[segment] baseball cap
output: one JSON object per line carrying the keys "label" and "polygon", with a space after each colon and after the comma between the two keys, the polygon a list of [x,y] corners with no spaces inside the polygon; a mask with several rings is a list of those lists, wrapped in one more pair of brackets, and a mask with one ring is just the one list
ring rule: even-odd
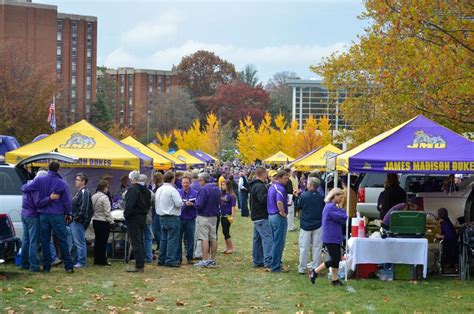
{"label": "baseball cap", "polygon": [[268,172],[268,176],[271,177],[276,176],[277,175],[277,171],[273,170],[271,170]]}

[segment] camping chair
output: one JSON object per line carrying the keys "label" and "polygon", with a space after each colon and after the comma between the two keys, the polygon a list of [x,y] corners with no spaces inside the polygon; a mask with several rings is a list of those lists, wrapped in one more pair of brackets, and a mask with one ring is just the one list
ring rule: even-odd
{"label": "camping chair", "polygon": [[395,211],[391,213],[391,217],[388,235],[391,237],[417,238],[421,238],[425,235],[426,223],[426,213],[421,212],[417,211]]}

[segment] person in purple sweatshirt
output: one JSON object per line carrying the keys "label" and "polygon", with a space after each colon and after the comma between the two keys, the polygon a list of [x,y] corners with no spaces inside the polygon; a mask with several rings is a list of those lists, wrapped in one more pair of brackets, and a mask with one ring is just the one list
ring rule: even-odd
{"label": "person in purple sweatshirt", "polygon": [[[202,248],[202,260],[194,265],[197,267],[215,267],[216,263],[215,259],[217,250],[217,234],[216,230],[219,213],[219,209],[221,193],[219,188],[214,184],[210,183],[210,176],[208,172],[199,173],[199,179],[202,187],[197,195],[195,206],[197,210],[196,231],[197,240],[201,242]],[[209,249],[210,248],[211,255],[209,259]]]}
{"label": "person in purple sweatshirt", "polygon": [[[49,163],[49,170],[47,175],[35,179],[27,186],[23,190],[24,193],[36,193],[37,197],[34,205],[37,209],[39,215],[40,229],[40,234],[43,257],[43,269],[46,273],[50,272],[51,266],[51,252],[50,248],[51,240],[51,231],[53,230],[60,243],[61,256],[64,261],[65,269],[67,273],[74,273],[74,265],[68,248],[67,239],[66,223],[68,224],[72,222],[72,206],[70,193],[67,185],[58,172],[61,165],[56,161]],[[40,201],[50,197],[51,201],[44,206]],[[53,194],[57,194],[59,199],[53,199]]]}
{"label": "person in purple sweatshirt", "polygon": [[[46,206],[51,200],[59,199],[59,195],[53,193],[53,194],[45,198],[41,199],[38,198],[39,194],[38,192],[23,192],[22,204],[21,219],[23,226],[23,234],[21,250],[21,268],[33,272],[38,272],[40,269],[40,262],[37,254],[40,234],[39,223],[39,219],[35,203],[42,207]],[[47,175],[47,170],[41,170],[36,174],[36,178]],[[22,186],[22,190],[25,190],[28,185],[31,181]]]}
{"label": "person in purple sweatshirt", "polygon": [[346,211],[340,207],[344,196],[343,190],[339,188],[335,188],[329,192],[325,199],[326,204],[323,210],[322,221],[322,241],[328,252],[329,258],[315,269],[312,270],[309,275],[311,283],[314,283],[319,274],[323,269],[331,267],[332,283],[335,286],[342,286],[343,284],[338,278],[338,273],[339,263],[341,260],[341,246],[343,239],[342,228],[347,218]]}
{"label": "person in purple sweatshirt", "polygon": [[177,254],[176,259],[178,262],[182,263],[182,247],[183,239],[185,242],[187,264],[193,264],[194,243],[195,233],[195,229],[197,213],[195,206],[196,199],[197,195],[197,191],[191,188],[191,177],[184,175],[181,180],[182,188],[178,190],[183,201],[183,205],[181,209],[180,222],[180,234]]}

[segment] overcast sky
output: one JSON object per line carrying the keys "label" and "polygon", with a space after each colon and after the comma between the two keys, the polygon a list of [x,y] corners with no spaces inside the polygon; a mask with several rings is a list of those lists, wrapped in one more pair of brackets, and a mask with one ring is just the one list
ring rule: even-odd
{"label": "overcast sky", "polygon": [[363,12],[362,0],[264,1],[199,1],[195,0],[181,1],[143,0],[136,1],[111,0],[33,0],[33,2],[57,5],[59,12],[98,16],[98,65],[113,67],[129,66],[139,68],[170,70],[173,64],[177,65],[183,56],[188,55],[200,49],[210,50],[236,65],[238,71],[248,64],[253,64],[258,69],[260,79],[266,82],[274,73],[285,70],[297,72],[302,78],[309,78],[315,75],[309,71],[309,65],[319,63],[322,57],[330,55],[333,51],[341,51],[348,47],[362,32],[368,22],[358,20],[357,16]]}

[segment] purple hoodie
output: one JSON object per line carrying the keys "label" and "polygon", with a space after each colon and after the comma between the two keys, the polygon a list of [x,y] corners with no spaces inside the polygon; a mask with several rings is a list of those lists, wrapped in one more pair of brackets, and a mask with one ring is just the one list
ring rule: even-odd
{"label": "purple hoodie", "polygon": [[[22,208],[21,215],[25,217],[29,217],[33,218],[38,216],[37,210],[35,204],[38,204],[38,207],[43,207],[47,205],[51,200],[49,195],[43,199],[39,199],[39,192],[35,192],[31,191],[33,192],[25,192],[23,193],[22,202]],[[25,191],[26,188],[30,182],[25,184],[22,187],[22,191]]]}
{"label": "purple hoodie", "polygon": [[342,232],[342,226],[346,220],[347,216],[346,212],[342,209],[338,208],[334,202],[330,202],[325,205],[323,210],[322,221],[322,242],[330,244],[341,244],[343,239]]}
{"label": "purple hoodie", "polygon": [[[37,212],[41,214],[58,215],[71,215],[72,211],[71,197],[66,183],[59,174],[48,170],[48,175],[37,178],[25,187],[23,191],[25,193],[35,192],[39,195],[33,199],[34,205],[37,209]],[[40,201],[48,198],[53,192],[60,195],[60,199],[49,202],[45,204]]]}
{"label": "purple hoodie", "polygon": [[[181,208],[181,214],[180,216],[181,220],[192,220],[196,218],[197,216],[197,212],[195,206],[189,206],[183,205]],[[195,190],[190,188],[187,194],[184,190],[185,189],[180,189],[178,190],[183,201],[189,201],[194,202],[196,201],[197,193],[199,193]]]}
{"label": "purple hoodie", "polygon": [[221,195],[220,189],[215,185],[211,183],[208,183],[200,189],[197,195],[195,208],[196,207],[199,216],[208,217],[215,217],[219,216],[220,197]]}

